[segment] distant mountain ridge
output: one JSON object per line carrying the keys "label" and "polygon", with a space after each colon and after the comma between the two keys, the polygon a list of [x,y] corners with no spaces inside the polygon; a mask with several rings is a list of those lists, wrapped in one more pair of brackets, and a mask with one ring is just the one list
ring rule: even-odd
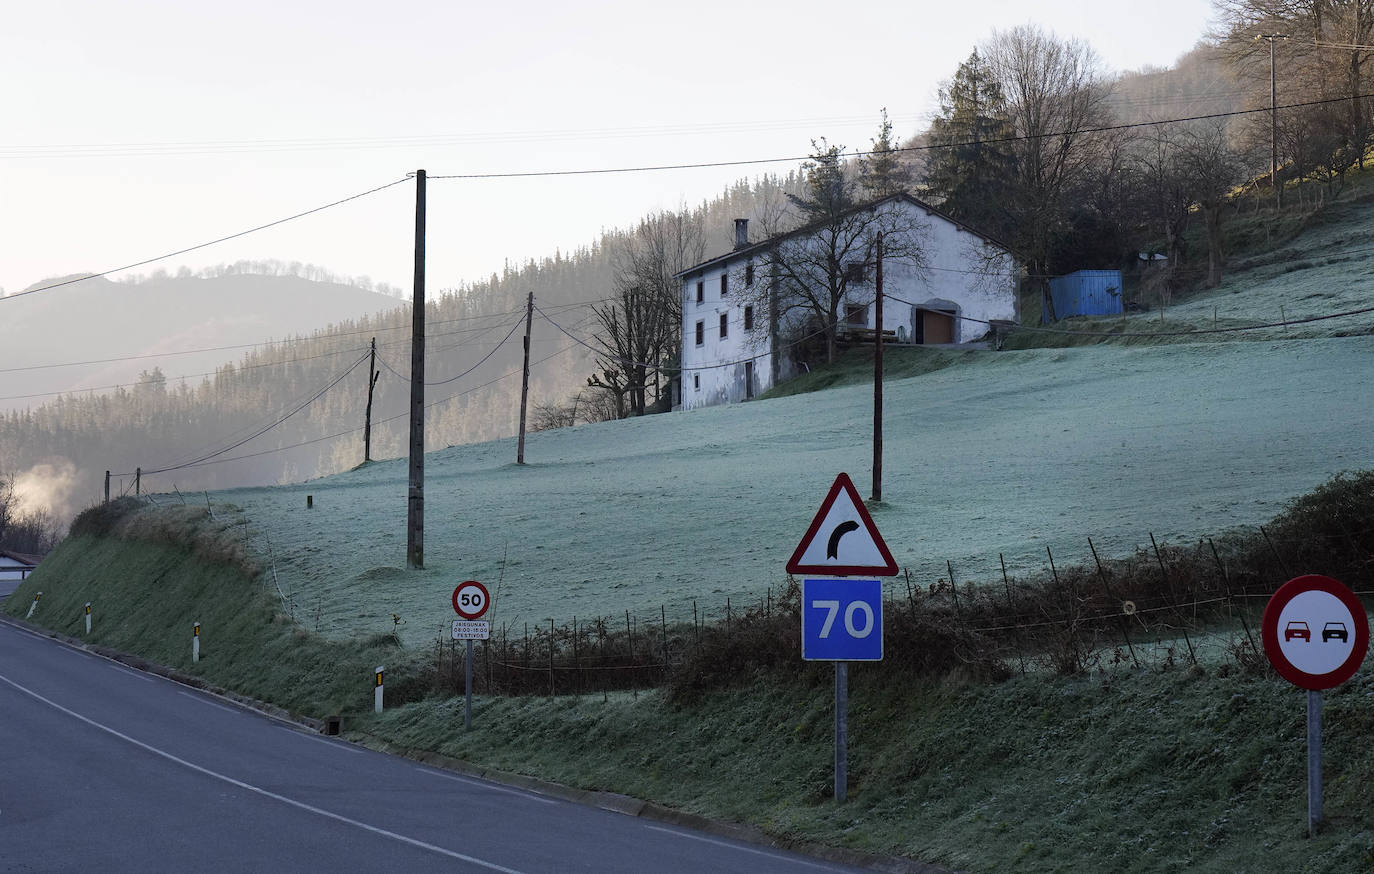
{"label": "distant mountain ridge", "polygon": [[[181,375],[212,373],[216,367],[240,357],[243,350],[223,348],[310,335],[336,324],[404,307],[405,302],[389,295],[336,281],[322,281],[299,276],[232,273],[210,276],[158,274],[129,284],[95,278],[0,303],[0,343],[7,372],[0,373],[0,410],[33,408],[53,399],[51,392],[70,392],[136,383],[141,373],[159,367],[171,382]],[[219,350],[163,357],[146,357],[197,349]],[[104,363],[76,366],[47,367],[43,366],[88,361]]]}

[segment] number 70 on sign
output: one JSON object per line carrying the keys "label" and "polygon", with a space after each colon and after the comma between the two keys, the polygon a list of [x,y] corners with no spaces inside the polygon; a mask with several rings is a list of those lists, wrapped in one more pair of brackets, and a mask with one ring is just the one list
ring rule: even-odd
{"label": "number 70 on sign", "polygon": [[877,661],[883,658],[882,595],[880,580],[858,579],[804,579],[802,585],[802,655],[804,660],[849,661]]}

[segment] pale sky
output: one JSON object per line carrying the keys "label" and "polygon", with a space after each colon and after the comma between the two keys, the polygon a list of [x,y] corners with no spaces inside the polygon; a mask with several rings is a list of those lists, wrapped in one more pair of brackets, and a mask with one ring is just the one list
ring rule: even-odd
{"label": "pale sky", "polygon": [[[868,146],[884,106],[902,139],[917,132],[930,117],[939,86],[992,30],[1030,22],[1089,42],[1112,71],[1169,65],[1198,41],[1213,15],[1210,0],[1163,0],[1155,3],[977,0],[960,3],[699,1],[666,8],[653,2],[512,3],[244,0],[228,5],[166,0],[10,2],[0,27],[0,79],[6,83],[0,139],[0,288],[12,293],[52,275],[103,271],[237,232],[373,188],[424,167],[429,176],[644,166],[804,156],[815,136],[856,149]],[[427,285],[431,293],[521,262],[591,243],[604,228],[628,227],[647,212],[711,198],[737,179],[796,167],[786,162],[752,166],[588,176],[430,181]],[[296,222],[139,269],[143,273],[250,259],[301,261],[411,289],[414,185],[407,183]]]}

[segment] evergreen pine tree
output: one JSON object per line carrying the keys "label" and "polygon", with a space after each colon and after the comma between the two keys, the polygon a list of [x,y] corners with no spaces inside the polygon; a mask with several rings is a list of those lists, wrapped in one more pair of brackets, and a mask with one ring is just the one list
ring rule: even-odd
{"label": "evergreen pine tree", "polygon": [[860,183],[869,198],[876,199],[907,191],[911,188],[911,172],[909,166],[902,160],[901,153],[892,136],[892,126],[885,107],[881,112],[881,121],[877,137],[871,141],[872,146],[868,155],[859,160]]}
{"label": "evergreen pine tree", "polygon": [[994,236],[1002,235],[1005,211],[1001,202],[1014,169],[1012,156],[1004,141],[1011,133],[1005,98],[1000,87],[975,49],[940,93],[941,113],[932,123],[929,135],[931,148],[924,175],[926,190],[948,214]]}

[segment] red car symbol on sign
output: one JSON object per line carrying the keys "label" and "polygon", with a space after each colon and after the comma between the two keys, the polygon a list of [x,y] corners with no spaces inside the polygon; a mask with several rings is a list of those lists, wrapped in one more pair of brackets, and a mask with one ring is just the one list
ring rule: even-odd
{"label": "red car symbol on sign", "polygon": [[1311,642],[1311,632],[1306,622],[1302,621],[1290,621],[1286,626],[1284,632],[1284,637],[1285,643],[1299,637],[1306,642]]}

